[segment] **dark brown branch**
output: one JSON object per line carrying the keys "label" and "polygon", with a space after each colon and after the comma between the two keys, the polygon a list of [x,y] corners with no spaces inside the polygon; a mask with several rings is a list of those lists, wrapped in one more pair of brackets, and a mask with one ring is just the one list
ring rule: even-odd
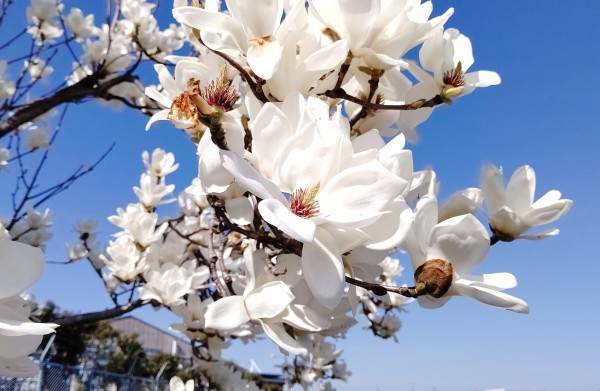
{"label": "dark brown branch", "polygon": [[19,128],[22,125],[33,120],[54,108],[64,103],[79,102],[88,97],[103,96],[111,88],[123,82],[130,82],[136,79],[128,72],[122,75],[101,83],[100,80],[105,76],[103,72],[99,71],[91,75],[87,76],[78,82],[59,91],[55,94],[49,97],[32,102],[18,108],[14,115],[13,115],[5,121],[0,122],[0,138]]}
{"label": "dark brown branch", "polygon": [[[379,79],[382,73],[376,72],[374,70],[369,81],[369,92],[366,101],[370,103],[375,95],[379,85]],[[360,120],[368,116],[370,110],[364,106],[363,106],[359,112],[350,120],[350,128],[352,129]]]}
{"label": "dark brown branch", "polygon": [[378,296],[382,296],[389,292],[390,293],[395,293],[407,297],[415,298],[422,295],[427,294],[424,291],[424,286],[418,285],[414,287],[406,287],[388,286],[357,280],[351,277],[345,276],[345,281],[350,284],[361,287],[372,292]]}
{"label": "dark brown branch", "polygon": [[152,303],[151,301],[146,301],[139,299],[124,305],[113,308],[100,311],[81,314],[63,317],[53,321],[61,326],[69,326],[85,324],[94,323],[104,320],[111,319],[130,312],[145,305]]}
{"label": "dark brown branch", "polygon": [[396,110],[405,111],[416,110],[425,107],[434,107],[441,104],[446,103],[446,100],[439,94],[428,100],[423,99],[410,103],[410,104],[394,105],[381,104],[368,102],[348,94],[343,88],[338,88],[336,89],[326,91],[324,95],[330,98],[337,99],[344,99],[357,104],[365,108],[373,110]]}
{"label": "dark brown branch", "polygon": [[269,235],[269,233],[261,230],[257,231],[253,231],[242,228],[231,222],[227,216],[224,207],[224,201],[220,200],[217,196],[212,195],[208,195],[207,199],[212,208],[215,210],[215,214],[222,225],[222,230],[228,230],[240,233],[251,239],[253,239],[260,243],[271,245],[276,248],[284,251],[282,252],[294,254],[301,256],[302,252],[302,243],[294,239],[288,238],[276,238]]}

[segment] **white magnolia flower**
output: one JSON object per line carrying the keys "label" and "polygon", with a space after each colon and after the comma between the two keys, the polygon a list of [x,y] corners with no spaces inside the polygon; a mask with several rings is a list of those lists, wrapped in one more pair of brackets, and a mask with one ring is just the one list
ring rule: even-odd
{"label": "white magnolia flower", "polygon": [[26,215],[25,214],[25,219],[30,228],[35,230],[46,227],[50,227],[52,224],[51,217],[51,213],[49,208],[45,208],[44,212],[40,212],[36,210],[32,207],[28,207]]}
{"label": "white magnolia flower", "polygon": [[[245,0],[226,0],[227,8],[230,15],[196,7],[178,7],[173,10],[173,14],[176,20],[184,25],[199,30],[203,43],[212,49],[232,55],[245,54],[248,64],[254,73],[259,77],[266,80],[270,79],[279,66],[281,61],[283,47],[276,37],[278,30],[282,24],[283,6],[283,0],[263,0],[249,2]],[[298,15],[293,10],[287,15]],[[299,2],[296,7],[304,6]],[[290,22],[286,16],[286,24]]]}
{"label": "white magnolia flower", "polygon": [[97,37],[92,38],[87,38],[83,46],[84,54],[81,61],[85,62],[93,68],[102,65],[105,70],[109,73],[116,73],[125,69],[134,61],[134,57],[131,53],[131,37],[125,33],[117,34],[115,30],[109,31],[109,25],[104,25],[97,32]]}
{"label": "white magnolia flower", "polygon": [[50,147],[49,133],[47,127],[38,125],[34,125],[28,128],[28,137],[26,141],[26,148],[30,151],[36,150],[40,148],[49,149]]}
{"label": "white magnolia flower", "polygon": [[[494,71],[481,71],[466,73],[474,62],[471,43],[468,37],[462,34],[456,29],[451,28],[444,31],[440,29],[428,40],[424,43],[419,54],[420,62],[423,68],[433,72],[434,81],[439,87],[437,93],[441,93],[450,98],[459,95],[463,96],[473,92],[475,88],[496,85],[500,84],[500,76]],[[433,96],[421,96],[421,98],[429,98]]]}
{"label": "white magnolia flower", "polygon": [[[183,297],[191,290],[195,269],[193,262],[187,262],[180,266],[172,263],[167,263],[151,262],[149,267],[144,273],[146,283],[139,287],[139,295],[142,300],[155,300],[167,306],[181,305],[185,303]],[[208,279],[208,273],[204,276]]]}
{"label": "white magnolia flower", "polygon": [[80,8],[72,8],[69,14],[65,17],[64,21],[66,26],[70,29],[73,34],[78,42],[80,42],[85,38],[95,33],[97,29],[94,24],[94,15],[92,14],[85,16]]}
{"label": "white magnolia flower", "polygon": [[34,58],[30,63],[27,59],[25,62],[25,68],[28,69],[31,79],[34,81],[39,79],[43,79],[54,71],[53,67],[46,64],[45,61],[39,58]]}
{"label": "white magnolia flower", "polygon": [[376,0],[350,1],[338,0],[311,0],[309,11],[312,16],[326,28],[330,30],[340,38],[348,41],[350,51],[354,57],[360,57],[369,66],[376,69],[389,69],[399,65],[403,66],[407,64],[400,58],[412,48],[425,40],[443,25],[454,12],[450,9],[440,16],[429,20],[433,8],[430,1],[422,4],[420,0],[399,2]]}
{"label": "white magnolia flower", "polygon": [[246,286],[242,295],[228,296],[220,299],[209,305],[205,315],[205,326],[211,328],[222,330],[234,329],[252,320],[268,324],[270,320],[284,311],[290,304],[293,300],[294,296],[287,285],[281,281],[273,281],[260,285],[255,284],[257,281],[255,273],[259,271],[254,269],[254,261],[251,256],[246,262],[249,276]]}
{"label": "white magnolia flower", "polygon": [[27,356],[35,351],[41,342],[44,334],[52,333],[58,324],[34,323],[28,320],[31,309],[25,300],[18,295],[31,286],[41,275],[44,265],[43,253],[39,249],[11,240],[5,228],[0,224],[0,375],[22,377],[33,376],[38,372],[38,368]]}
{"label": "white magnolia flower", "polygon": [[[238,98],[230,83],[226,85],[235,78],[236,72],[233,68],[224,65],[224,60],[213,54],[202,55],[202,61],[189,57],[177,59],[173,77],[165,66],[157,63],[154,68],[158,75],[162,89],[151,87],[146,87],[145,94],[166,109],[158,111],[151,117],[146,126],[147,131],[154,122],[161,120],[170,120],[177,129],[183,129],[198,139],[207,128],[200,120],[200,116],[212,113],[217,106],[224,111],[232,110]],[[175,62],[175,57],[167,57]]]}
{"label": "white magnolia flower", "polygon": [[[421,281],[425,286],[427,294],[419,296],[417,300],[423,308],[438,308],[445,304],[452,296],[459,295],[469,297],[486,304],[524,313],[529,311],[527,303],[502,291],[516,286],[516,279],[511,273],[498,273],[478,275],[469,274],[468,270],[478,265],[484,258],[490,247],[490,238],[484,226],[471,214],[453,217],[438,224],[437,202],[434,196],[428,194],[418,202],[415,212],[414,228],[409,235],[403,245],[409,254],[414,269],[417,288]],[[433,280],[432,276],[441,277]]]}
{"label": "white magnolia flower", "polygon": [[157,227],[158,215],[153,212],[148,212],[141,204],[129,204],[125,210],[121,208],[117,209],[118,215],[108,217],[109,221],[123,229],[123,232],[117,234],[117,236],[128,235],[139,245],[144,248],[156,241],[162,239],[162,236],[167,227],[166,222]]}
{"label": "white magnolia flower", "polygon": [[483,195],[481,190],[476,188],[467,188],[452,194],[439,208],[439,221],[443,221],[449,218],[469,213],[474,214],[481,209],[483,201]]}
{"label": "white magnolia flower", "polygon": [[169,390],[172,391],[194,391],[194,380],[188,380],[184,385],[184,383],[181,378],[175,376],[170,379],[169,384]]}
{"label": "white magnolia flower", "polygon": [[559,229],[551,229],[541,233],[532,235],[521,235],[532,227],[553,222],[569,211],[573,201],[566,199],[561,199],[561,192],[552,189],[534,203],[534,196],[536,184],[535,171],[529,166],[521,166],[513,174],[505,188],[501,169],[492,165],[488,165],[483,168],[481,188],[488,207],[491,228],[498,240],[510,241],[516,238],[529,239],[541,239],[558,234]]}
{"label": "white magnolia flower", "polygon": [[[380,219],[389,210],[398,215],[402,208],[392,209],[391,204],[403,191],[407,182],[394,174],[378,161],[376,152],[354,155],[349,136],[349,127],[347,121],[338,110],[330,121],[327,109],[323,110],[310,99],[305,102],[299,94],[294,94],[284,101],[282,108],[291,110],[283,111],[272,104],[265,104],[253,122],[253,159],[260,172],[237,154],[230,151],[219,151],[224,167],[229,170],[241,186],[264,200],[257,205],[262,217],[291,237],[303,243],[302,258],[303,275],[316,298],[328,308],[333,308],[340,302],[345,284],[342,254],[364,243],[369,236],[359,230],[377,223],[388,224]],[[398,229],[400,217],[396,215],[390,229]],[[289,201],[282,193],[290,194]]]}
{"label": "white magnolia flower", "polygon": [[15,83],[13,81],[7,80],[5,73],[7,68],[7,62],[3,60],[0,63],[0,101],[12,97],[16,91],[15,87]]}
{"label": "white magnolia flower", "polygon": [[175,188],[175,185],[165,185],[162,181],[147,173],[143,173],[140,180],[140,187],[133,187],[134,192],[138,197],[140,203],[148,210],[153,210],[157,205],[170,203],[175,201],[175,198],[163,199],[165,197],[171,194]]}
{"label": "white magnolia flower", "polygon": [[[125,282],[131,282],[148,267],[145,261],[142,257],[135,244],[129,236],[120,236],[115,241],[111,241],[106,249],[108,256],[101,255],[100,257],[106,265],[110,272],[110,276],[115,277],[120,281]],[[118,281],[112,280],[107,275],[107,279],[115,286]]]}
{"label": "white magnolia flower", "polygon": [[[414,63],[409,62],[408,70],[420,81],[407,91],[406,102],[410,103],[422,99],[430,99],[439,94],[446,99],[451,99],[455,97],[469,94],[479,87],[486,87],[500,84],[501,80],[499,75],[492,71],[480,71],[465,73],[474,62],[471,43],[469,39],[457,30],[452,28],[446,30],[438,29],[434,35],[423,44],[419,54],[420,62],[422,67],[432,72],[433,76],[428,73]],[[429,118],[434,108],[423,107],[416,110],[402,111],[397,122],[398,127],[403,131],[414,132],[414,128]]]}
{"label": "white magnolia flower", "polygon": [[28,22],[32,24],[27,30],[35,39],[36,45],[41,45],[45,43],[50,43],[62,35],[63,31],[60,24],[56,18],[60,13],[64,5],[54,0],[31,0],[31,4],[26,10]]}
{"label": "white magnolia flower", "polygon": [[8,160],[10,156],[10,152],[7,148],[1,147],[0,148],[0,172],[3,171],[7,171],[8,169]]}
{"label": "white magnolia flower", "polygon": [[175,171],[179,167],[179,163],[175,163],[175,157],[173,153],[168,153],[160,148],[156,148],[152,153],[151,160],[148,151],[144,151],[142,155],[142,159],[148,173],[157,177],[164,177],[169,174]]}

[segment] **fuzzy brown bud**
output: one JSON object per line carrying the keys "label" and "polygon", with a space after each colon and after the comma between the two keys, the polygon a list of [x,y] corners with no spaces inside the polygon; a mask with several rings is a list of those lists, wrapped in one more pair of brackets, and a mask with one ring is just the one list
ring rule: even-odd
{"label": "fuzzy brown bud", "polygon": [[453,277],[453,270],[452,265],[450,262],[439,259],[428,260],[415,271],[414,276],[417,285],[422,284],[424,285],[426,293],[436,298],[442,297],[449,289],[451,285]]}

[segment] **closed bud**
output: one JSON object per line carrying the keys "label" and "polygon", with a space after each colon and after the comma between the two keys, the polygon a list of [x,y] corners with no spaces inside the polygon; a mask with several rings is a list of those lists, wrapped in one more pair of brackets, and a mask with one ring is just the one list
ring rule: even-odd
{"label": "closed bud", "polygon": [[436,298],[442,297],[449,289],[451,285],[453,277],[453,270],[452,265],[450,262],[439,259],[431,259],[433,260],[428,260],[415,271],[414,276],[417,286],[424,286],[424,292]]}

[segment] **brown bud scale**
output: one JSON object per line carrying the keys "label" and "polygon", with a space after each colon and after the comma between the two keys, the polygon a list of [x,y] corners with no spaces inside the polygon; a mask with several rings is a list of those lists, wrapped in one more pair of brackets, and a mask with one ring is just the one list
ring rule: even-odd
{"label": "brown bud scale", "polygon": [[414,277],[417,284],[421,283],[425,284],[425,289],[426,293],[436,298],[439,298],[446,294],[451,285],[453,277],[453,271],[452,264],[447,261],[439,259],[428,260],[415,271]]}

